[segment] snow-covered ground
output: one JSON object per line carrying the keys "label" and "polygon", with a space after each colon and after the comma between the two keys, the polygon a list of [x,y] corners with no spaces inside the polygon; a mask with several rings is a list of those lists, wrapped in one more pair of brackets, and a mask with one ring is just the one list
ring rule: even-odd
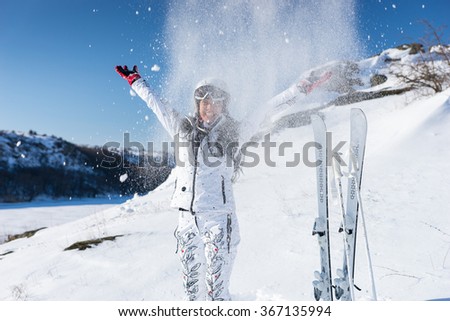
{"label": "snow-covered ground", "polygon": [[[333,134],[333,145],[342,140],[348,140],[350,108],[362,108],[367,115],[369,127],[362,191],[378,296],[379,300],[422,300],[450,298],[450,206],[448,200],[450,189],[450,89],[442,93],[426,98],[410,93],[373,100],[347,106],[329,108],[324,111],[328,128]],[[117,205],[88,205],[49,207],[0,208],[0,233],[7,234],[48,225],[53,225],[30,238],[22,239],[0,245],[0,300],[181,300],[183,295],[180,265],[175,251],[176,243],[173,232],[177,224],[177,211],[168,208],[175,179],[170,177],[163,185],[145,196],[137,197]],[[231,292],[235,300],[313,300],[312,282],[315,270],[320,269],[318,242],[311,232],[317,210],[315,169],[302,164],[289,168],[284,165],[293,159],[293,153],[301,153],[303,145],[313,140],[311,126],[283,130],[271,139],[278,143],[290,141],[295,145],[280,157],[275,149],[271,156],[277,167],[269,167],[262,163],[255,168],[245,169],[244,174],[235,186],[235,192],[242,239],[232,278]],[[331,213],[333,272],[342,262],[342,237],[337,231],[340,220],[337,204],[333,199]],[[356,293],[357,299],[370,300],[370,286],[363,246],[358,244],[356,283],[363,291]],[[84,251],[63,251],[75,242],[116,235],[115,241],[107,241]],[[262,149],[256,149],[260,158],[264,158]],[[68,219],[60,222],[60,212]]]}
{"label": "snow-covered ground", "polygon": [[64,200],[42,199],[38,201],[19,203],[0,203],[0,243],[2,243],[7,239],[8,235],[13,235],[22,233],[26,231],[50,227],[77,220],[83,217],[89,216],[115,206],[126,201],[129,197],[116,197],[114,198],[93,198]]}

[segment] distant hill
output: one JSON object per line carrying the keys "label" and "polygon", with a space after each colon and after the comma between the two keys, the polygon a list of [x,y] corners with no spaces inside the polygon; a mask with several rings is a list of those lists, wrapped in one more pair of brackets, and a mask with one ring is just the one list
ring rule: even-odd
{"label": "distant hill", "polygon": [[[122,151],[97,147],[79,146],[54,136],[40,135],[33,131],[22,133],[11,131],[0,131],[0,202],[17,202],[30,201],[40,197],[63,198],[95,197],[109,195],[143,194],[152,190],[166,180],[173,166],[172,161],[165,155],[167,159],[160,167],[145,166],[144,155],[138,155],[129,150]],[[161,159],[162,155],[154,155],[155,162]]]}
{"label": "distant hill", "polygon": [[332,106],[341,106],[394,95],[399,95],[409,91],[415,91],[417,95],[431,95],[442,91],[450,86],[450,45],[436,45],[426,48],[421,44],[415,43],[402,45],[382,51],[378,55],[358,61],[334,61],[307,71],[301,75],[299,79],[312,78],[329,71],[333,77],[321,88],[328,93],[326,97],[322,91],[320,103],[312,104],[310,100],[304,100],[299,103],[293,102],[292,107],[283,115],[274,121],[274,131],[306,125],[310,123],[310,115]]}

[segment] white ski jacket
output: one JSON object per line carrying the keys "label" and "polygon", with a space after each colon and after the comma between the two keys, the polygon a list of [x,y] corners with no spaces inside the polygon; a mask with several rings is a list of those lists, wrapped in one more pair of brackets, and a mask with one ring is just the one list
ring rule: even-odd
{"label": "white ski jacket", "polygon": [[234,172],[234,162],[236,155],[238,135],[237,122],[223,114],[208,129],[204,129],[197,125],[194,118],[182,116],[176,111],[160,101],[154,94],[142,78],[133,83],[132,88],[146,103],[151,110],[155,113],[158,119],[174,140],[175,144],[175,154],[177,166],[174,170],[176,175],[175,191],[172,197],[171,207],[194,212],[235,212],[235,203],[232,188],[232,179]]}
{"label": "white ski jacket", "polygon": [[[176,184],[171,204],[172,207],[195,212],[217,211],[230,213],[235,211],[235,203],[232,188],[232,181],[236,159],[238,157],[239,143],[247,143],[254,134],[266,129],[267,121],[273,121],[273,117],[277,117],[292,106],[299,96],[305,95],[301,82],[293,85],[258,108],[253,110],[240,125],[226,115],[221,115],[218,120],[207,129],[203,129],[195,123],[195,119],[190,117],[182,116],[176,111],[160,101],[151,91],[145,81],[141,78],[132,84],[132,88],[146,103],[150,109],[154,112],[161,123],[175,141],[176,173]],[[195,143],[195,139],[200,137],[199,141]]]}

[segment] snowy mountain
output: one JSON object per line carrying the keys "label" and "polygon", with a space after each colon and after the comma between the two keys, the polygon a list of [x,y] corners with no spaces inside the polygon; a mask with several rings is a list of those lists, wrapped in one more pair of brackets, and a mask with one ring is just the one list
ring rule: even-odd
{"label": "snowy mountain", "polygon": [[[320,110],[332,135],[334,145],[349,138],[349,118],[351,107],[361,108],[366,114],[369,126],[365,167],[362,184],[362,194],[379,300],[421,300],[450,298],[450,210],[448,199],[450,188],[450,125],[450,90],[424,96],[423,91],[410,87],[392,74],[392,62],[413,63],[419,59],[421,54],[409,55],[409,49],[390,49],[375,57],[352,63],[341,62],[319,67],[317,71],[329,68],[343,71],[328,90],[315,93],[296,103],[289,112],[277,119],[294,127],[302,110]],[[19,239],[0,245],[0,300],[180,300],[183,296],[180,265],[175,251],[176,243],[173,232],[177,224],[177,211],[168,207],[175,181],[172,175],[161,186],[144,196],[136,196],[124,203],[79,219],[38,231],[32,237]],[[307,167],[303,162],[294,167],[286,166],[313,137],[310,125],[276,131],[271,138],[279,147],[282,142],[292,142],[294,146],[281,153],[273,152],[270,156],[276,168],[260,162],[258,166],[246,169],[235,187],[238,217],[240,221],[241,241],[231,282],[231,292],[235,300],[313,300],[312,282],[315,270],[319,269],[319,249],[316,238],[311,233],[317,209],[315,168]],[[338,232],[341,217],[335,198],[331,209],[332,267],[334,272],[343,263],[342,236]],[[360,300],[370,300],[370,285],[362,245],[358,243],[355,282],[362,290],[355,295]],[[344,105],[335,102],[342,96],[357,99]],[[262,161],[266,155],[260,146],[254,150]],[[348,70],[342,66],[354,66]]]}
{"label": "snowy mountain", "polygon": [[[159,168],[146,168],[138,163],[145,155],[140,158],[133,149],[122,151],[97,147],[79,146],[54,136],[41,135],[31,131],[27,133],[20,133],[8,131],[0,131],[0,174],[3,178],[0,187],[0,202],[18,202],[29,201],[39,198],[60,198],[95,197],[109,195],[125,195],[137,193],[146,193],[157,186],[166,179],[172,166],[170,162]],[[156,159],[162,155],[154,155]]]}

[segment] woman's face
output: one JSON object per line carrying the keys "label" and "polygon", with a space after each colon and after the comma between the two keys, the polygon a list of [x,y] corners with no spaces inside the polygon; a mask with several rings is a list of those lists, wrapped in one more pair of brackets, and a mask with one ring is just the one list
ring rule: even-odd
{"label": "woman's face", "polygon": [[209,97],[206,98],[199,101],[199,113],[202,120],[207,123],[211,123],[215,121],[220,114],[222,114],[223,110],[223,101],[219,100],[214,100]]}

